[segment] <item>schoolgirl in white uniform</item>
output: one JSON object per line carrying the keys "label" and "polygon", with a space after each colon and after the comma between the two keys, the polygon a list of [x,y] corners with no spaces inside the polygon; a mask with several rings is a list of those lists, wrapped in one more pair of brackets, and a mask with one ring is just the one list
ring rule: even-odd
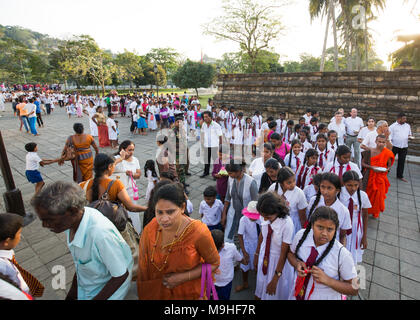
{"label": "schoolgirl in white uniform", "polygon": [[296,174],[296,184],[300,189],[304,190],[306,186],[312,184],[313,176],[317,174],[322,172],[322,170],[317,164],[318,154],[316,150],[311,148],[306,152],[304,161],[302,165],[297,169]]}
{"label": "schoolgirl in white uniform", "polygon": [[333,161],[335,156],[335,151],[327,148],[327,142],[328,142],[327,138],[323,133],[319,134],[318,135],[316,139],[316,144],[315,148],[318,152],[318,163],[319,167],[323,170],[328,164],[329,163]]}
{"label": "schoolgirl in white uniform", "polygon": [[293,140],[290,151],[290,153],[286,155],[284,161],[285,165],[289,167],[296,173],[297,169],[300,165],[300,164],[304,162],[304,153],[301,152],[302,148],[302,143],[298,140]]}
{"label": "schoolgirl in white uniform", "polygon": [[369,199],[366,193],[360,190],[360,181],[358,175],[355,171],[348,171],[343,176],[344,188],[343,186],[339,198],[344,206],[348,208],[351,216],[352,230],[351,234],[347,234],[347,242],[346,247],[352,254],[355,264],[361,263],[364,250],[367,248],[367,236],[368,214],[368,209],[372,207]]}
{"label": "schoolgirl in white uniform", "polygon": [[236,118],[236,116],[234,112],[234,108],[231,108],[230,111],[226,112],[225,118],[226,124],[226,133],[225,135],[227,140],[228,140],[229,142],[232,137],[232,126],[233,122]]}
{"label": "schoolgirl in white uniform", "polygon": [[350,233],[352,228],[350,219],[350,215],[348,209],[342,204],[338,198],[338,195],[341,191],[341,180],[336,174],[327,172],[322,174],[319,191],[317,196],[313,197],[310,202],[308,206],[307,221],[305,227],[310,220],[311,216],[314,212],[316,208],[324,206],[330,207],[335,210],[338,216],[339,222],[339,227],[337,233],[337,238],[342,244],[346,245],[346,237],[348,233]]}
{"label": "schoolgirl in white uniform", "polygon": [[276,193],[284,198],[289,209],[289,213],[294,225],[294,230],[293,235],[303,227],[302,222],[306,221],[306,212],[308,204],[305,197],[304,193],[300,188],[296,187],[296,180],[294,172],[288,167],[284,167],[279,170],[277,182],[270,186],[268,190]]}
{"label": "schoolgirl in white uniform", "polygon": [[218,116],[219,119],[218,122],[222,129],[222,131],[224,134],[226,130],[225,123],[225,118],[227,111],[223,109],[227,108],[224,106],[221,107],[223,108],[219,111]]}
{"label": "schoolgirl in white uniform", "polygon": [[356,164],[350,161],[351,155],[351,151],[349,147],[345,145],[341,145],[337,150],[333,162],[331,162],[325,167],[324,172],[331,172],[337,174],[341,179],[345,172],[352,170],[357,172],[361,180],[363,178],[362,174],[360,170]]}
{"label": "schoolgirl in white uniform", "polygon": [[231,144],[238,145],[243,145],[244,143],[244,139],[245,121],[243,118],[243,113],[240,112],[235,120],[233,120],[232,125],[232,131]]}
{"label": "schoolgirl in white uniform", "polygon": [[254,259],[254,266],[257,271],[257,275],[255,295],[257,299],[264,300],[287,300],[291,289],[293,274],[293,269],[287,261],[287,254],[293,239],[293,223],[288,213],[288,209],[283,199],[271,192],[267,192],[260,197],[257,204],[257,209],[260,213],[262,217],[262,230],[259,239],[257,250]]}
{"label": "schoolgirl in white uniform", "polygon": [[339,146],[337,136],[337,132],[333,130],[329,130],[327,136],[328,137],[327,148],[329,150],[333,150],[331,151],[336,152]]}
{"label": "schoolgirl in white uniform", "polygon": [[289,300],[342,300],[344,295],[348,295],[357,296],[358,290],[354,285],[357,280],[357,272],[352,258],[350,253],[341,243],[337,241],[335,235],[338,231],[339,223],[336,212],[332,208],[324,207],[320,207],[314,213],[309,224],[305,230],[301,230],[296,234],[294,238],[288,254],[288,261],[295,268],[293,287],[290,293]]}
{"label": "schoolgirl in white uniform", "polygon": [[157,128],[156,118],[155,116],[156,110],[156,108],[153,102],[152,104],[147,106],[148,118],[148,126],[151,131],[155,131]]}
{"label": "schoolgirl in white uniform", "polygon": [[254,116],[252,118],[252,123],[254,124],[255,130],[255,136],[257,140],[261,135],[263,130],[262,127],[263,121],[262,116],[261,116],[259,111],[256,111]]}
{"label": "schoolgirl in white uniform", "polygon": [[251,157],[252,147],[255,142],[256,137],[255,136],[255,130],[253,122],[252,124],[252,119],[248,117],[245,121],[244,132],[244,137],[243,141],[244,147],[244,155],[247,156]]}

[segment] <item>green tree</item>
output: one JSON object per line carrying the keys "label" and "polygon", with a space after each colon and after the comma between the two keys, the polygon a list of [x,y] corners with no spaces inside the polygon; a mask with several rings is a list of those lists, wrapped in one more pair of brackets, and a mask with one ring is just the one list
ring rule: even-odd
{"label": "green tree", "polygon": [[196,90],[196,94],[198,97],[198,88],[207,88],[211,86],[215,79],[215,67],[210,64],[202,64],[199,62],[194,62],[187,59],[187,62],[177,70],[173,77],[173,80],[176,86],[180,88],[193,88]]}
{"label": "green tree", "polygon": [[175,73],[180,64],[179,60],[181,57],[179,53],[175,49],[167,47],[168,48],[154,48],[150,50],[146,57],[155,64],[162,66],[165,72],[168,77]]}
{"label": "green tree", "polygon": [[125,50],[124,52],[117,55],[114,61],[116,65],[120,67],[121,73],[116,76],[121,80],[129,82],[131,88],[134,79],[138,78],[143,76],[143,71],[140,63],[141,57],[131,52]]}
{"label": "green tree", "polygon": [[134,83],[135,83],[137,87],[140,86],[150,85],[152,90],[152,85],[157,85],[160,87],[166,86],[167,82],[166,73],[163,67],[157,64],[158,69],[157,76],[155,75],[154,70],[154,64],[147,55],[145,56],[140,56],[140,63],[142,70],[142,76],[138,76],[134,79]]}
{"label": "green tree", "polygon": [[420,70],[420,33],[419,35],[401,36],[397,37],[399,41],[405,42],[405,45],[400,49],[390,55],[391,60],[393,69],[397,68],[403,61],[409,61],[413,67],[413,69]]}
{"label": "green tree", "polygon": [[204,32],[206,34],[215,36],[218,40],[228,40],[233,41],[239,44],[240,50],[247,53],[251,67],[252,72],[257,72],[257,61],[260,51],[269,48],[270,43],[278,38],[284,28],[280,21],[280,17],[274,13],[275,9],[281,6],[273,4],[261,4],[252,0],[223,0],[223,5],[224,15],[215,18],[203,26]]}

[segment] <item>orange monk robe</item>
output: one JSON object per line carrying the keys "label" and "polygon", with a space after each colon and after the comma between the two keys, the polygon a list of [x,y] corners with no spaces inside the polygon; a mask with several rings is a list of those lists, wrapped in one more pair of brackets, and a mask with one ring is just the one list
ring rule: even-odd
{"label": "orange monk robe", "polygon": [[[138,300],[198,300],[201,292],[201,278],[186,282],[172,289],[169,289],[163,286],[163,278],[165,274],[188,272],[204,262],[214,265],[220,265],[220,257],[217,250],[210,232],[207,226],[200,221],[194,220],[189,224],[173,246],[171,252],[168,257],[168,250],[171,246],[167,245],[162,253],[161,244],[161,236],[156,244],[156,238],[159,231],[159,226],[155,217],[145,228],[140,239],[139,252],[139,264],[137,282]],[[155,243],[156,247],[153,256],[153,263],[152,258],[153,250]],[[164,263],[167,257],[167,264]],[[162,271],[157,270],[159,269],[163,267]]]}
{"label": "orange monk robe", "polygon": [[[385,209],[385,203],[386,195],[390,186],[390,184],[387,176],[387,172],[377,172],[370,170],[368,183],[367,185],[366,192],[372,205],[372,208],[368,209],[368,213],[372,215],[377,219],[382,211],[383,213]],[[389,159],[392,159],[392,164],[394,163],[395,159],[393,152],[386,148],[378,155],[373,158],[372,156],[370,165],[373,166],[387,168]]]}

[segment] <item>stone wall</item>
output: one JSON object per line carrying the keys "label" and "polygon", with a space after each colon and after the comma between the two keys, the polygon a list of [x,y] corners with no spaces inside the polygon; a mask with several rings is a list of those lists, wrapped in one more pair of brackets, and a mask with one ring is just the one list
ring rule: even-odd
{"label": "stone wall", "polygon": [[[395,122],[397,114],[402,111],[406,113],[413,132],[420,136],[420,71],[403,70],[405,71],[379,72],[332,72],[265,74],[235,74],[219,75],[217,84],[218,92],[214,98],[216,105],[234,106],[246,114],[253,114],[255,110],[260,110],[265,118],[269,115],[277,117],[279,112],[283,111],[287,113],[287,117],[296,120],[305,113],[307,108],[317,109],[320,113],[322,122],[328,122],[340,106],[347,113],[354,107],[359,110],[359,115],[364,119],[371,115],[378,120],[386,120],[391,124]],[[420,155],[420,140],[416,139],[411,145],[412,153]]]}

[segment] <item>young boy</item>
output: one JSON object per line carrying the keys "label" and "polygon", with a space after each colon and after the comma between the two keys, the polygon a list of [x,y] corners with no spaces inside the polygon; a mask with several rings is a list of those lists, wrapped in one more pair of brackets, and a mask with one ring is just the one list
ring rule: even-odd
{"label": "young boy", "polygon": [[220,274],[215,274],[215,285],[219,300],[230,300],[230,297],[234,275],[234,263],[239,262],[244,263],[245,261],[242,256],[236,248],[235,244],[231,243],[224,242],[224,232],[216,229],[211,231],[212,236],[220,256],[220,267],[219,265]]}
{"label": "young boy", "polygon": [[43,180],[39,171],[39,166],[43,166],[59,162],[60,159],[50,160],[41,159],[37,153],[38,149],[36,143],[29,143],[25,145],[25,149],[28,153],[26,156],[26,176],[29,182],[33,184],[36,184],[35,189],[35,194],[39,193],[45,184]]}
{"label": "young boy", "polygon": [[201,216],[202,222],[206,224],[210,231],[217,229],[222,230],[222,226],[220,222],[221,220],[221,216],[224,206],[224,205],[220,200],[216,199],[217,195],[217,191],[214,186],[210,186],[205,189],[203,193],[204,199],[200,204],[199,213]]}
{"label": "young boy", "polygon": [[240,221],[238,231],[238,236],[240,248],[245,261],[240,267],[242,272],[243,283],[235,288],[235,291],[238,292],[249,288],[248,282],[248,278],[249,270],[254,270],[253,262],[256,251],[258,245],[258,241],[261,229],[260,215],[256,208],[257,202],[252,200],[248,205],[249,206],[242,211],[243,216]]}
{"label": "young boy", "polygon": [[[26,294],[30,294],[35,297],[41,297],[45,288],[39,281],[28,272],[18,265],[15,258],[14,249],[20,242],[23,223],[23,218],[17,214],[1,213],[0,216],[0,274],[6,277],[19,287],[20,290]],[[33,297],[27,296],[30,300]]]}

